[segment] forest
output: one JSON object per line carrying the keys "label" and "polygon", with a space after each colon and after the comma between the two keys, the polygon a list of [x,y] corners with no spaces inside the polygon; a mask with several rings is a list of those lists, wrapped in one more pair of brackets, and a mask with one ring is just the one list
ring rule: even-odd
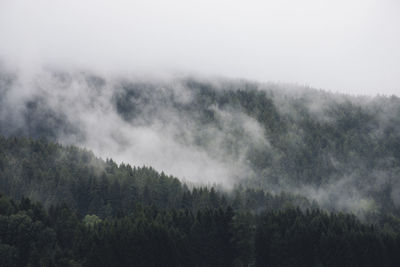
{"label": "forest", "polygon": [[[170,81],[146,81],[116,78],[112,79],[85,73],[47,72],[27,85],[15,74],[2,71],[0,78],[0,266],[400,266],[400,99],[394,96],[358,97],[331,93],[315,89],[290,85],[264,84],[241,80],[182,78]],[[31,87],[24,93],[19,89],[24,86]]]}
{"label": "forest", "polygon": [[106,161],[97,158],[89,151],[70,146],[66,147],[48,141],[5,137],[0,139],[1,196],[0,201],[0,266],[398,266],[400,259],[398,252],[400,248],[400,220],[391,214],[361,222],[354,214],[323,211],[317,204],[301,196],[283,193],[276,195],[260,190],[238,187],[228,193],[213,187],[189,187],[174,177],[159,173],[150,167],[134,167],[124,164],[118,165],[110,159]]}

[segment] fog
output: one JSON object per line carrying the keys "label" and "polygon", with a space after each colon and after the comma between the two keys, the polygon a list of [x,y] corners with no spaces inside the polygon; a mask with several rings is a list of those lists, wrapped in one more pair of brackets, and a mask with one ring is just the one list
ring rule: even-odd
{"label": "fog", "polygon": [[[82,72],[59,72],[52,70],[43,70],[30,75],[23,72],[9,74],[13,82],[7,85],[5,77],[0,87],[0,132],[8,136],[20,135],[38,138],[49,138],[65,145],[73,145],[88,148],[104,159],[111,158],[119,163],[128,163],[137,166],[145,165],[178,177],[183,180],[193,183],[206,185],[217,184],[229,188],[241,180],[253,176],[253,171],[248,163],[247,154],[254,147],[265,148],[269,146],[263,128],[255,120],[239,110],[229,109],[222,109],[215,105],[206,106],[213,115],[216,124],[205,124],[201,122],[201,109],[181,111],[179,107],[188,107],[197,103],[192,97],[193,91],[186,87],[184,79],[175,77],[122,77],[114,76],[104,77]],[[219,84],[216,79],[215,86]]]}
{"label": "fog", "polygon": [[136,72],[155,74],[174,73],[197,73],[207,75],[222,75],[227,77],[253,79],[263,82],[270,81],[292,83],[352,94],[400,94],[400,2],[393,0],[354,0],[322,1],[314,0],[292,1],[241,1],[182,0],[160,1],[156,0],[122,1],[89,0],[83,1],[40,0],[36,1],[20,0],[1,0],[0,5],[0,59],[15,68],[33,71],[43,66],[49,66],[76,69],[88,69],[107,73]]}
{"label": "fog", "polygon": [[[398,177],[400,156],[397,152],[399,125],[399,98],[371,97],[377,95],[400,95],[400,4],[394,0],[338,1],[333,2],[312,0],[298,1],[133,1],[14,1],[0,0],[0,133],[8,136],[21,135],[35,138],[46,137],[66,145],[70,144],[91,149],[98,156],[138,166],[146,165],[196,184],[220,184],[229,189],[239,182],[274,192],[286,191],[306,196],[321,204],[343,210],[374,209],[376,205],[371,195],[385,192],[396,207],[400,206]],[[310,135],[316,135],[321,143],[310,142]],[[240,90],[253,89],[248,95],[240,95]],[[255,92],[267,92],[258,100]],[[330,135],[330,131],[338,131],[337,135]],[[310,88],[322,88],[325,92]]]}
{"label": "fog", "polygon": [[94,72],[72,71],[50,68],[30,72],[4,67],[0,71],[0,134],[7,136],[26,136],[34,138],[46,138],[67,145],[74,145],[92,150],[98,156],[137,166],[145,165],[175,176],[189,184],[204,185],[216,184],[225,189],[231,189],[238,184],[259,188],[275,193],[290,192],[316,200],[323,207],[357,212],[361,210],[376,210],[382,199],[374,196],[384,196],[392,202],[383,205],[400,206],[398,176],[400,172],[399,136],[400,100],[396,97],[356,97],[343,94],[337,94],[289,84],[259,83],[244,80],[199,76],[133,75],[98,74]]}

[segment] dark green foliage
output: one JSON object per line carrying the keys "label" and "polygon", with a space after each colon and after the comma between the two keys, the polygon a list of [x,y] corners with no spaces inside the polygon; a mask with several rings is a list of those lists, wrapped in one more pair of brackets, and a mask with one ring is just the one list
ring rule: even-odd
{"label": "dark green foliage", "polygon": [[[400,173],[400,103],[399,97],[378,97],[372,98],[352,97],[304,88],[295,88],[303,93],[292,92],[279,85],[265,85],[243,81],[211,81],[188,78],[180,81],[183,92],[191,95],[191,99],[182,103],[175,94],[176,90],[172,89],[173,85],[152,83],[126,82],[114,97],[115,104],[119,115],[131,124],[138,118],[150,121],[156,119],[169,119],[163,117],[163,110],[174,112],[183,119],[189,118],[198,130],[189,136],[195,136],[194,144],[204,149],[214,137],[206,134],[204,129],[211,127],[221,128],[225,122],[217,113],[223,111],[233,116],[239,112],[255,120],[265,130],[264,135],[270,146],[257,146],[250,142],[246,143],[246,157],[255,174],[242,182],[244,186],[268,190],[276,188],[286,191],[301,187],[328,188],[339,184],[341,193],[331,192],[330,200],[323,203],[324,207],[330,209],[338,208],[338,197],[352,198],[354,190],[364,199],[374,204],[379,211],[400,214],[398,199],[389,196],[395,194],[397,186],[396,178]],[[230,156],[238,154],[239,146],[234,146],[245,137],[239,128],[243,126],[238,121],[236,127],[229,128],[223,148],[224,152]],[[179,137],[185,142],[185,133],[191,129],[183,129]],[[342,205],[339,209],[349,210],[354,209]]]}
{"label": "dark green foliage", "polygon": [[[18,75],[1,70],[0,75],[0,134],[7,136],[21,136],[33,138],[46,138],[53,141],[74,140],[83,145],[90,135],[79,115],[69,116],[78,110],[85,114],[92,114],[95,106],[111,105],[109,112],[121,118],[120,125],[132,127],[150,127],[155,124],[162,124],[160,131],[166,130],[170,138],[189,150],[198,149],[213,158],[215,146],[221,155],[217,160],[231,162],[242,161],[252,171],[241,175],[241,185],[265,190],[291,191],[302,187],[325,190],[330,194],[321,205],[328,209],[352,210],[360,208],[360,201],[370,202],[379,212],[400,215],[400,200],[396,196],[399,190],[397,179],[400,174],[400,102],[399,97],[354,97],[320,91],[302,87],[234,80],[184,78],[171,81],[144,81],[124,79],[109,80],[86,73],[76,74],[50,71],[54,93],[47,96],[34,88],[36,93],[17,100],[22,108],[14,108],[13,90],[18,90]],[[121,198],[116,198],[110,206],[125,209],[126,190],[137,191],[137,199],[147,199],[148,204],[174,206],[173,199],[163,200],[168,192],[157,191],[155,196],[138,177],[142,177],[141,172],[152,172],[147,168],[134,169],[133,173],[109,162],[109,167],[102,170],[91,165],[78,170],[74,178],[75,190],[53,192],[55,197],[62,193],[75,205],[82,204],[79,208],[82,214],[99,209],[108,204],[118,190],[113,177],[120,177]],[[47,189],[36,186],[36,177],[52,178],[54,172],[41,174],[35,173],[27,162],[18,162],[19,173],[34,178],[26,188],[36,187],[34,196],[29,191],[22,194],[35,198],[44,194],[38,191]],[[106,182],[116,186],[104,199],[104,192],[88,195],[80,192],[98,186],[98,173],[93,175],[93,168],[105,172]],[[85,97],[91,101],[78,101],[72,96],[57,93],[68,91],[75,81],[86,90]],[[256,124],[264,144],[259,144],[246,132],[248,120]],[[69,106],[54,105],[64,98],[77,105],[72,111]],[[71,175],[68,170],[59,169],[60,177]],[[59,187],[63,186],[64,178],[53,183]],[[4,185],[10,191],[15,190],[16,186],[11,184]],[[358,202],[349,207],[343,203]],[[96,177],[95,182],[83,180]],[[5,167],[0,159],[0,169]],[[185,192],[177,192],[178,198]],[[50,198],[45,206],[54,201]],[[112,93],[104,95],[105,89]],[[218,144],[213,143],[218,136]],[[340,198],[350,198],[342,202]],[[135,177],[133,182],[128,176]],[[58,156],[50,153],[49,157]],[[351,199],[356,194],[358,199]]]}
{"label": "dark green foliage", "polygon": [[392,253],[399,249],[399,235],[383,232],[375,227],[361,224],[353,215],[337,214],[330,214],[317,210],[303,212],[298,209],[287,209],[289,210],[267,212],[260,217],[255,237],[256,266],[397,266],[400,259],[398,253]]}
{"label": "dark green foliage", "polygon": [[145,207],[138,205],[132,210],[131,214],[120,218],[113,217],[102,220],[97,219],[95,224],[88,223],[88,219],[78,220],[76,214],[64,205],[52,206],[48,212],[44,211],[40,204],[33,203],[24,198],[16,203],[4,196],[0,196],[0,201],[3,207],[11,207],[0,214],[0,253],[2,266],[70,266],[74,264],[78,266],[225,266],[231,266],[236,254],[235,248],[231,242],[233,234],[231,227],[234,215],[232,209],[207,209],[200,211],[195,216],[187,210],[177,210],[162,211],[154,207]]}
{"label": "dark green foliage", "polygon": [[47,211],[39,204],[24,198],[15,202],[4,196],[0,196],[0,202],[3,209],[0,215],[0,266],[250,266],[398,266],[400,262],[399,252],[400,246],[400,237],[398,232],[388,231],[379,227],[360,223],[353,215],[337,214],[329,214],[320,210],[310,210],[304,211],[294,208],[266,212],[259,215],[235,211],[229,207],[225,209],[203,209],[194,214],[186,209],[161,210],[154,207],[137,205],[129,215],[101,220],[94,215],[88,215],[82,220],[78,219],[75,213],[64,205],[53,206]]}
{"label": "dark green foliage", "polygon": [[[215,188],[200,187],[190,190],[175,177],[165,175],[163,172],[159,173],[150,167],[132,167],[126,164],[117,165],[113,160],[109,159],[105,161],[95,157],[91,152],[73,147],[64,147],[48,141],[19,138],[6,138],[0,137],[0,161],[2,168],[0,172],[0,192],[16,199],[27,196],[42,203],[47,208],[53,205],[64,203],[81,217],[87,214],[94,214],[103,219],[130,213],[137,203],[148,206],[155,206],[162,209],[187,209],[194,213],[207,208],[225,208],[229,205],[236,205],[234,208],[258,212],[264,209],[278,209],[289,205],[298,205],[305,208],[314,206],[307,199],[287,194],[273,195],[262,190],[245,189],[238,187],[235,191],[236,200],[229,195],[215,190]],[[0,209],[6,209],[9,207],[3,207],[0,202]]]}
{"label": "dark green foliage", "polygon": [[[400,266],[400,221],[395,215],[372,213],[365,214],[374,225],[360,222],[355,216],[319,210],[317,204],[309,201],[305,198],[285,193],[273,194],[241,186],[236,187],[229,195],[213,188],[197,187],[190,189],[175,178],[156,171],[149,167],[136,168],[125,164],[118,165],[110,159],[105,161],[97,158],[90,152],[73,147],[65,147],[42,140],[0,137],[0,191],[14,199],[0,195],[0,266],[255,266]],[[45,205],[29,200],[25,194]]]}
{"label": "dark green foliage", "polygon": [[[303,93],[293,93],[277,85],[264,85],[241,81],[207,81],[189,78],[177,81],[178,89],[173,85],[154,82],[118,82],[114,84],[95,76],[84,74],[78,77],[88,90],[92,106],[103,104],[102,92],[106,84],[114,89],[108,103],[124,123],[146,127],[156,122],[170,126],[171,115],[177,121],[190,122],[187,130],[185,123],[172,123],[173,137],[182,145],[197,148],[208,153],[217,132],[224,137],[217,149],[231,161],[243,160],[252,171],[228,194],[213,187],[189,187],[173,177],[148,167],[135,167],[97,158],[89,151],[72,146],[66,147],[45,140],[57,141],[62,136],[85,144],[85,131],[79,120],[74,121],[68,108],[53,104],[61,100],[37,93],[15,102],[22,107],[15,109],[10,99],[17,77],[0,72],[0,135],[0,154],[0,266],[400,266],[400,199],[399,195],[400,159],[400,101],[398,97],[356,98],[301,88]],[[256,121],[266,144],[256,144],[247,134],[245,121]],[[52,73],[59,90],[67,90],[76,77],[63,73]],[[305,197],[284,192],[317,193],[323,211]],[[78,103],[75,111],[93,112],[84,103]],[[362,222],[352,215],[337,212],[338,210],[356,212],[362,216]],[[180,92],[191,96],[182,101]]]}

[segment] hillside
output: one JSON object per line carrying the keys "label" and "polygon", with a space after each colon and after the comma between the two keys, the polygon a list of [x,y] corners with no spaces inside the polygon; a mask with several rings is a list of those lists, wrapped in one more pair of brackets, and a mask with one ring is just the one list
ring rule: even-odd
{"label": "hillside", "polygon": [[126,164],[118,165],[110,159],[105,161],[94,156],[92,152],[72,146],[66,147],[44,140],[0,137],[0,266],[250,266],[397,266],[400,262],[398,252],[400,248],[400,219],[392,215],[373,215],[366,221],[361,222],[355,215],[320,210],[317,205],[302,197],[284,193],[276,195],[261,190],[247,189],[241,186],[228,193],[212,187],[188,187],[176,178],[160,173],[149,167],[132,167]]}
{"label": "hillside", "polygon": [[28,79],[4,70],[1,75],[0,92],[0,133],[6,136],[23,136],[33,138],[44,138],[68,145],[75,145],[93,150],[99,156],[112,158],[119,163],[123,162],[153,167],[195,184],[216,184],[230,190],[237,185],[253,188],[259,188],[275,193],[288,192],[315,200],[324,208],[356,212],[367,211],[399,214],[400,136],[400,99],[394,96],[358,97],[336,94],[293,85],[263,84],[248,81],[217,78],[182,77],[172,78],[102,76],[85,72],[73,73],[47,70]]}
{"label": "hillside", "polygon": [[58,144],[42,140],[34,140],[22,138],[7,138],[0,137],[0,192],[15,199],[26,197],[43,204],[46,209],[55,205],[65,204],[80,215],[93,214],[103,218],[112,217],[121,214],[128,214],[138,204],[149,206],[154,206],[160,209],[187,209],[195,213],[199,210],[207,208],[225,208],[231,206],[238,210],[251,211],[255,213],[266,210],[276,210],[290,206],[300,206],[304,209],[318,206],[305,198],[285,193],[274,195],[269,192],[238,187],[231,194],[214,187],[205,187],[188,185],[180,182],[177,178],[158,172],[150,167],[133,167],[128,164],[117,165],[112,159],[103,160],[94,156],[92,152],[71,146],[65,147]]}

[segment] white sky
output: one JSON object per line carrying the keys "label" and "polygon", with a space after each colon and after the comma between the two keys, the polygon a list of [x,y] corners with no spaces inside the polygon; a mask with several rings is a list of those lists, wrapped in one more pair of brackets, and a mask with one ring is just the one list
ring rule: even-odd
{"label": "white sky", "polygon": [[189,72],[259,80],[297,83],[330,90],[356,94],[400,94],[400,0],[265,0],[261,1],[251,0],[125,0],[0,0],[0,59],[21,68],[33,68],[47,64],[110,71],[168,71]]}

